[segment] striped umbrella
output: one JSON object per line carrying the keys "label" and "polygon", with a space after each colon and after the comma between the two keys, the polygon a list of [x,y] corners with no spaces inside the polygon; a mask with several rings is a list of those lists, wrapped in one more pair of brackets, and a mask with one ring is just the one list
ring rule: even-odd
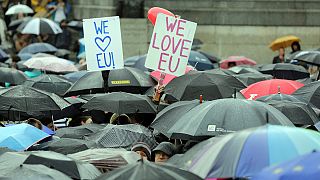
{"label": "striped umbrella", "polygon": [[22,13],[28,14],[29,13],[34,13],[33,9],[26,5],[22,4],[18,4],[16,5],[15,5],[11,7],[6,11],[5,15],[12,15]]}
{"label": "striped umbrella", "polygon": [[62,33],[62,30],[58,24],[57,24],[53,21],[49,19],[43,18],[33,18],[33,19],[25,23],[23,23],[18,27],[18,31],[20,30],[22,34],[33,34],[37,35],[42,34],[57,34]]}
{"label": "striped umbrella", "polygon": [[292,159],[301,155],[309,153],[315,150],[320,150],[320,133],[315,131],[298,128],[273,125],[267,125],[259,127],[244,130],[221,137],[214,137],[195,146],[182,156],[173,162],[170,162],[178,167],[185,169],[194,173],[203,178],[232,177],[249,177],[260,171],[264,168],[276,164]]}

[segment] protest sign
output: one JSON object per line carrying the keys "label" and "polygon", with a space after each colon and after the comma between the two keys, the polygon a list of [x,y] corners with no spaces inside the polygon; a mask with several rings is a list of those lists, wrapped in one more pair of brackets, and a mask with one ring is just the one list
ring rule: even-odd
{"label": "protest sign", "polygon": [[160,13],[158,14],[156,23],[151,40],[145,64],[146,67],[155,70],[176,76],[180,76],[184,74],[186,69],[194,35],[195,33],[197,24],[186,20],[177,18]]}
{"label": "protest sign", "polygon": [[90,71],[99,71],[116,69],[120,69],[124,67],[122,46],[120,25],[120,21],[118,15],[113,17],[106,17],[100,18],[84,19],[83,22],[84,38],[86,55],[87,69]]}

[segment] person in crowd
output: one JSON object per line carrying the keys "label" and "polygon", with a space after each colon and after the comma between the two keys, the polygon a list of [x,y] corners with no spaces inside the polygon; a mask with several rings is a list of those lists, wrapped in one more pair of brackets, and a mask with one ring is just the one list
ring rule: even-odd
{"label": "person in crowd", "polygon": [[68,126],[69,126],[73,127],[82,125],[89,124],[93,123],[92,118],[89,116],[81,116],[73,118],[70,122],[69,120]]}
{"label": "person in crowd", "polygon": [[115,113],[111,116],[110,120],[110,124],[116,124],[120,125],[131,124],[131,120],[129,116],[125,114],[121,114],[119,115]]}
{"label": "person in crowd", "polygon": [[228,68],[230,68],[236,66],[236,62],[228,62]]}
{"label": "person in crowd", "polygon": [[175,154],[176,154],[176,150],[177,152],[175,145],[169,142],[161,142],[154,150],[153,148],[154,159],[155,163],[163,163],[165,162],[171,157]]}
{"label": "person in crowd", "polygon": [[42,123],[37,119],[34,118],[30,118],[27,120],[27,124],[29,124],[41,130],[42,130]]}
{"label": "person in crowd", "polygon": [[292,54],[296,52],[301,51],[301,47],[299,42],[296,41],[291,44],[291,48],[292,50],[290,54]]}
{"label": "person in crowd", "polygon": [[56,39],[55,46],[56,47],[59,49],[63,49],[70,50],[72,33],[71,32],[68,28],[67,25],[67,21],[65,20],[63,20],[60,22],[60,26],[62,30],[62,33],[56,35]]}
{"label": "person in crowd", "polygon": [[137,154],[141,156],[141,158],[145,160],[149,160],[150,162],[151,158],[151,150],[150,148],[146,143],[142,142],[138,142],[136,143],[132,146],[131,151],[133,151],[137,153]]}
{"label": "person in crowd", "polygon": [[280,63],[284,63],[285,61],[285,50],[282,46],[279,50],[279,55],[274,57],[273,60],[272,64],[273,62],[273,64]]}

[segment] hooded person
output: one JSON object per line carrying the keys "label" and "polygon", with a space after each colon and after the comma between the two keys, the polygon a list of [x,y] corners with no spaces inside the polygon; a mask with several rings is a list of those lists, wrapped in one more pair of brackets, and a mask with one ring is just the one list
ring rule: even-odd
{"label": "hooded person", "polygon": [[165,162],[171,157],[175,154],[176,154],[177,150],[175,145],[169,142],[162,142],[151,152],[153,152],[155,163],[163,163]]}
{"label": "hooded person", "polygon": [[144,160],[149,160],[150,162],[151,158],[151,150],[149,146],[150,145],[145,144],[147,143],[142,142],[138,142],[136,143],[132,146],[131,151],[133,151],[137,153],[137,154],[141,156],[141,158],[146,159]]}
{"label": "hooded person", "polygon": [[291,46],[292,52],[289,54],[292,54],[298,51],[301,51],[301,47],[299,42],[297,41],[296,41],[292,43]]}
{"label": "hooded person", "polygon": [[124,125],[125,124],[131,124],[131,120],[129,116],[125,114],[121,114],[119,115],[115,113],[111,116],[110,121],[109,123],[112,124]]}

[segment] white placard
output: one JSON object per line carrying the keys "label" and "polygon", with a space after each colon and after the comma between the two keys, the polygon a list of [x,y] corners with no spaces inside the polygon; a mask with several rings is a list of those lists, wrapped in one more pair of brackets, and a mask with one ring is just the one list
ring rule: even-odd
{"label": "white placard", "polygon": [[100,18],[84,19],[83,22],[84,39],[86,52],[86,56],[87,68],[90,71],[100,71],[105,70],[120,69],[124,67],[122,45],[120,25],[120,21],[118,16],[113,17],[106,17]]}
{"label": "white placard", "polygon": [[188,60],[190,53],[193,39],[196,29],[197,24],[193,22],[182,19],[177,18],[163,14],[159,14],[156,21],[148,52],[146,60],[145,67],[162,72],[176,76],[180,76],[184,74],[187,66]]}

